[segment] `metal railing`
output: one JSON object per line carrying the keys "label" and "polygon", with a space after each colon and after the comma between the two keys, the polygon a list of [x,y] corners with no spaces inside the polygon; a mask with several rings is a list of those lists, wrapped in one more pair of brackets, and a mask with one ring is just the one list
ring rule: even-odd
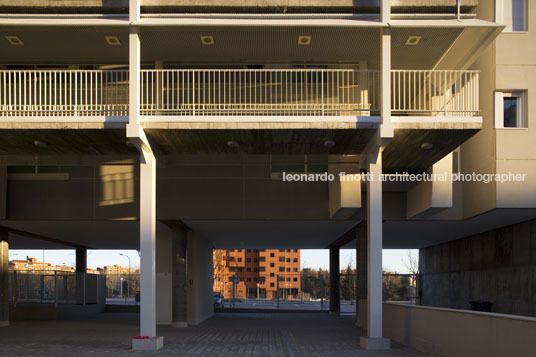
{"label": "metal railing", "polygon": [[[379,115],[380,97],[379,70],[326,69],[166,69],[166,70],[141,70],[140,107],[141,115],[146,117],[187,116],[361,116]],[[0,117],[128,117],[128,70],[23,70],[17,71],[0,71]],[[472,116],[479,114],[478,89],[478,71],[463,71],[393,70],[391,75],[392,83],[392,113],[396,116]]]}
{"label": "metal railing", "polygon": [[391,91],[392,95],[391,106],[393,115],[453,116],[472,116],[479,114],[479,86],[478,82],[479,72],[475,71],[437,70],[432,71],[424,70],[392,70],[391,75]]}
{"label": "metal railing", "polygon": [[128,71],[122,70],[45,70],[25,71],[0,71],[0,116],[20,116],[24,117],[41,116],[69,116],[73,117],[86,116],[128,116]]}
{"label": "metal railing", "polygon": [[98,303],[99,297],[99,290],[104,290],[104,275],[79,273],[63,271],[14,270],[9,272],[9,290],[8,294],[11,304],[15,307],[19,303],[53,304],[57,306],[59,304],[93,304]]}
{"label": "metal railing", "polygon": [[141,70],[141,115],[210,116],[323,116],[369,115],[371,112],[377,112],[379,107],[379,72],[367,70],[325,69],[271,69],[261,70],[239,69],[172,69],[168,70]]}

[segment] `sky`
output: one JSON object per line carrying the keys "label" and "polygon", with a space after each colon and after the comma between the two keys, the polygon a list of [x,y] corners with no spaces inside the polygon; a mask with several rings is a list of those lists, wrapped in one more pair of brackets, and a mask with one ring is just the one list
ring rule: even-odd
{"label": "sky", "polygon": [[[87,264],[89,268],[95,269],[107,265],[113,265],[118,264],[127,267],[129,259],[119,254],[124,254],[130,258],[131,267],[135,269],[139,268],[139,256],[137,251],[133,250],[88,250]],[[407,268],[408,260],[408,254],[410,251],[414,258],[418,257],[418,250],[413,250],[403,249],[399,250],[391,249],[383,250],[383,269],[387,271],[402,273],[409,273]],[[301,250],[301,262],[302,268],[307,267],[316,269],[321,268],[327,270],[329,267],[329,250],[323,249],[309,250]],[[57,265],[75,266],[75,250],[44,250],[45,261]],[[9,259],[25,260],[27,256],[37,258],[38,262],[43,262],[43,250],[9,250]],[[344,249],[340,251],[340,265],[341,269],[345,268],[350,264],[355,269],[355,249]]]}

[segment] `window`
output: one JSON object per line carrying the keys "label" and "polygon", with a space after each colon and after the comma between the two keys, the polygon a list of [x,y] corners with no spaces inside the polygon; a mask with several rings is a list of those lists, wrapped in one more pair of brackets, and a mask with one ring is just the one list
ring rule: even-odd
{"label": "window", "polygon": [[286,271],[289,272],[292,270],[289,268],[287,268]]}
{"label": "window", "polygon": [[258,261],[263,262],[265,262],[265,257],[260,257],[259,256]]}
{"label": "window", "polygon": [[291,280],[288,276],[286,279],[287,282],[290,282]]}
{"label": "window", "polygon": [[249,277],[247,277],[246,281],[249,282],[251,281],[251,278]]}
{"label": "window", "polygon": [[256,258],[255,257],[253,261],[255,262],[258,262],[258,259]]}
{"label": "window", "polygon": [[247,272],[251,272],[251,268],[247,268]]}
{"label": "window", "polygon": [[256,277],[253,278],[255,283],[256,282],[258,281],[258,278]]}
{"label": "window", "polygon": [[238,263],[239,262],[242,262],[242,258],[238,257],[240,258],[237,258]]}
{"label": "window", "polygon": [[265,271],[265,267],[259,267],[258,270],[260,272],[264,272]]}
{"label": "window", "polygon": [[229,261],[232,262],[234,262],[234,257],[229,257]]}
{"label": "window", "polygon": [[[527,0],[503,0],[504,6],[502,10],[502,14],[499,13],[501,9],[498,9],[497,21],[507,26],[503,31],[512,32],[523,32],[527,31]],[[498,18],[502,15],[502,18]]]}
{"label": "window", "polygon": [[298,268],[293,268],[294,273],[295,272],[298,272]]}
{"label": "window", "polygon": [[517,92],[495,92],[495,128],[523,128],[527,127],[525,120],[524,110],[525,102],[525,96],[524,92],[519,91]]}
{"label": "window", "polygon": [[285,260],[284,256],[280,256],[279,258],[279,262],[284,262]]}
{"label": "window", "polygon": [[285,249],[279,249],[279,252],[285,252]]}
{"label": "window", "polygon": [[284,272],[285,268],[283,267],[279,267],[279,272]]}
{"label": "window", "polygon": [[270,287],[274,287],[274,283],[272,281],[270,284]]}
{"label": "window", "polygon": [[297,276],[296,278],[295,276],[293,279],[294,282],[297,282],[298,280]]}
{"label": "window", "polygon": [[251,252],[251,249],[247,249],[246,252],[249,253]]}
{"label": "window", "polygon": [[274,267],[276,265],[274,263],[270,263],[270,267]]}
{"label": "window", "polygon": [[286,261],[287,262],[291,262],[291,258],[287,258]]}
{"label": "window", "polygon": [[276,275],[274,273],[270,273],[270,277],[274,277]]}
{"label": "window", "polygon": [[251,262],[251,258],[246,258],[246,262]]}
{"label": "window", "polygon": [[274,257],[276,255],[274,253],[270,253],[270,257]]}
{"label": "window", "polygon": [[293,258],[293,262],[298,262],[298,258]]}
{"label": "window", "polygon": [[258,268],[254,268],[254,272],[258,272],[260,270]]}

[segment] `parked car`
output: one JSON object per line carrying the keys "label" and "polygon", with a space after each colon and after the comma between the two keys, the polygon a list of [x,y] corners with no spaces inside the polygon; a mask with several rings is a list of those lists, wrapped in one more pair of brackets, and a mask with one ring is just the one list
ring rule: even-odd
{"label": "parked car", "polygon": [[213,292],[213,298],[214,308],[223,308],[223,296],[221,292]]}

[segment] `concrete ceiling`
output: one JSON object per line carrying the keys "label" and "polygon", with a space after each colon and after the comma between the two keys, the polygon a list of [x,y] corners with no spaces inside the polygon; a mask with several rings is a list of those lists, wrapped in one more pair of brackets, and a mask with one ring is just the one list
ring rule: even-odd
{"label": "concrete ceiling", "polygon": [[[367,60],[369,68],[378,68],[380,56],[379,29],[374,27],[326,27],[300,26],[290,27],[198,26],[197,27],[144,27],[141,32],[142,52],[142,62],[152,63],[156,60],[179,64],[282,63],[355,63]],[[128,62],[128,26],[78,26],[74,27],[56,26],[5,26],[0,28],[0,63],[51,64],[115,64]],[[462,33],[470,33],[474,29],[415,27],[414,28],[392,28],[392,67],[396,69],[432,69]],[[471,43],[471,36],[464,36],[464,45],[472,48],[482,40],[482,36],[475,36]],[[24,42],[24,46],[12,46],[3,36],[17,36]],[[298,38],[301,34],[311,36],[311,45],[298,45]],[[409,36],[421,36],[418,46],[409,46],[405,44]],[[214,45],[201,45],[200,36],[213,35]],[[110,46],[104,36],[115,36],[120,40],[121,46]],[[458,57],[462,57],[466,54],[460,49]],[[491,30],[481,29],[485,35]]]}

